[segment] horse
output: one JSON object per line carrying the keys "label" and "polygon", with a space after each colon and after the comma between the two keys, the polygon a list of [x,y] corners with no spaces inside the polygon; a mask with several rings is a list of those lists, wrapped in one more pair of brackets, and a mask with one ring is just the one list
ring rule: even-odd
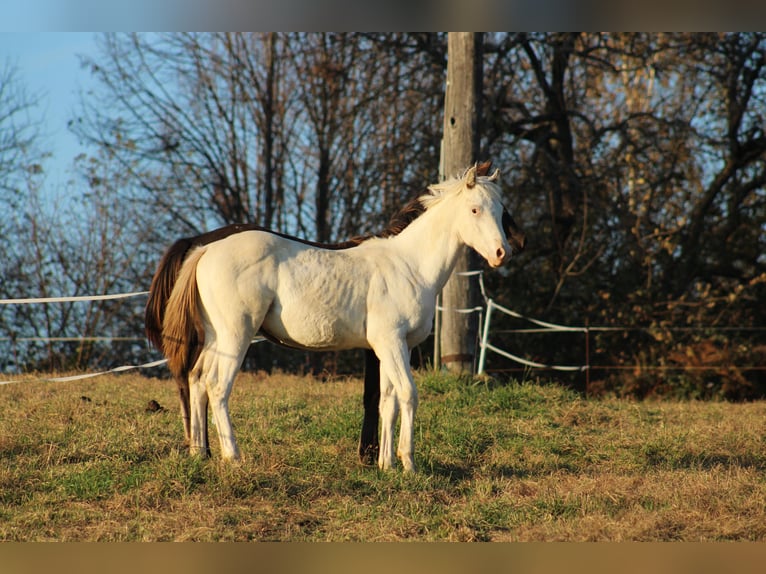
{"label": "horse", "polygon": [[[280,233],[256,224],[231,224],[196,236],[178,239],[164,253],[153,276],[145,310],[145,333],[151,344],[162,352],[162,325],[166,304],[174,285],[179,270],[189,250],[193,247],[210,243],[243,231],[256,230],[274,233],[312,245],[329,249],[348,249],[374,236],[359,236],[340,243],[318,243]],[[380,396],[379,379],[379,362],[374,352],[368,349],[364,351],[365,360],[363,402],[364,413],[358,451],[360,463],[368,467],[376,464],[379,445],[378,440],[379,412],[378,405]],[[418,201],[411,201],[394,216],[386,228],[374,237],[386,237],[397,234],[424,210]],[[505,233],[515,255],[525,250],[526,237],[508,211],[504,209],[502,222]],[[181,412],[186,442],[190,442],[190,414],[188,381],[186,377],[176,379],[179,393]],[[486,175],[490,163],[478,164],[477,173],[481,173],[483,167]]]}
{"label": "horse", "polygon": [[[194,237],[182,239],[173,244],[163,256],[153,278],[145,316],[147,337],[158,349],[163,350],[161,329],[166,301],[173,287],[179,267],[192,247],[216,241],[234,234],[249,231],[263,231],[312,246],[338,250],[356,246],[371,237],[356,238],[340,244],[320,244],[298,239],[271,231],[255,225],[231,225],[219,230]],[[359,456],[363,463],[370,464],[377,449],[378,412],[377,407],[379,392],[379,365],[377,357],[371,350],[366,350],[366,357],[364,402],[365,413],[359,450]],[[419,201],[413,201],[392,220],[392,224],[378,236],[389,237],[398,233],[423,212],[424,208]],[[186,372],[175,378],[178,384],[182,415],[186,436],[190,443],[189,390]],[[503,210],[502,222],[509,242],[517,253],[523,249],[526,241],[523,233],[517,226],[508,212]],[[489,171],[490,162],[476,165],[476,173],[483,176]]]}
{"label": "horse", "polygon": [[[397,234],[424,211],[418,200],[411,200],[394,215],[385,229],[375,235],[358,236],[339,243],[319,243],[288,235],[253,223],[231,224],[215,230],[191,237],[182,238],[174,242],[164,253],[153,276],[145,309],[145,334],[152,345],[163,353],[162,327],[166,306],[182,264],[191,248],[220,240],[231,235],[245,231],[264,231],[316,247],[336,250],[347,249],[373,237],[388,237]],[[378,449],[379,361],[372,350],[365,350],[364,417],[359,447],[359,457],[362,464],[368,466],[375,465]],[[188,379],[185,375],[175,379],[177,383],[186,442],[190,442],[190,412]],[[524,249],[525,238],[508,212],[503,211],[503,222],[514,249]],[[478,163],[478,172],[486,175],[492,162]]]}

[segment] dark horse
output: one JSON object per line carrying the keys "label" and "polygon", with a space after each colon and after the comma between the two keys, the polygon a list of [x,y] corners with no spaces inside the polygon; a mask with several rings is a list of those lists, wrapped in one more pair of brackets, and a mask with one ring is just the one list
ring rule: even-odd
{"label": "dark horse", "polygon": [[[173,243],[160,260],[152,281],[145,311],[145,328],[147,337],[156,348],[164,352],[162,329],[166,305],[175,284],[178,273],[187,255],[192,248],[218,241],[235,234],[247,231],[265,231],[310,245],[327,249],[340,250],[352,248],[372,237],[390,237],[398,234],[424,211],[419,201],[413,200],[392,218],[385,230],[374,236],[357,237],[337,244],[325,244],[300,239],[253,224],[233,224],[193,237],[183,238]],[[366,465],[373,465],[377,462],[379,445],[378,437],[380,388],[380,363],[373,350],[365,350],[364,414],[359,449],[360,461]],[[524,250],[526,239],[524,233],[520,230],[508,212],[503,210],[502,225],[509,244],[516,253]],[[190,424],[189,385],[187,377],[177,377],[176,382],[178,387],[186,439],[190,440]],[[490,162],[477,165],[477,174],[484,175],[489,172]],[[260,333],[268,338],[268,333]]]}

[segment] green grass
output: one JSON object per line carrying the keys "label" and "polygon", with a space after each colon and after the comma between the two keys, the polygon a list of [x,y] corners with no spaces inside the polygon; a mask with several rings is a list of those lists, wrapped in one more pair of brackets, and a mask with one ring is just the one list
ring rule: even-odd
{"label": "green grass", "polygon": [[[422,372],[416,377],[421,399],[415,427],[416,475],[359,466],[356,451],[361,419],[361,380],[323,382],[286,375],[266,377],[240,374],[229,405],[244,460],[233,465],[220,462],[215,427],[211,425],[213,456],[209,461],[186,455],[173,382],[128,375],[107,376],[82,382],[18,384],[0,387],[0,540],[216,540],[367,541],[390,540],[766,540],[766,403],[634,402],[607,399],[588,401],[553,384],[478,382]],[[166,408],[161,412],[147,412],[145,406],[153,398]]]}

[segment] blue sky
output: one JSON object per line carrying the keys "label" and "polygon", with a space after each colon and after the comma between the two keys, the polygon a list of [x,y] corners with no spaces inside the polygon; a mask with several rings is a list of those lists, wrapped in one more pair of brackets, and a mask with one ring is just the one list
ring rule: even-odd
{"label": "blue sky", "polygon": [[42,120],[43,139],[40,143],[42,148],[48,150],[52,155],[45,165],[47,174],[45,188],[58,187],[71,177],[72,162],[77,155],[85,150],[67,128],[67,123],[76,114],[80,100],[80,92],[93,85],[93,81],[87,69],[80,67],[80,55],[95,55],[97,34],[89,32],[22,32],[18,33],[2,32],[0,36],[0,70],[9,64],[19,69],[16,78],[24,84],[26,91],[39,97],[40,105],[33,110],[32,120]]}

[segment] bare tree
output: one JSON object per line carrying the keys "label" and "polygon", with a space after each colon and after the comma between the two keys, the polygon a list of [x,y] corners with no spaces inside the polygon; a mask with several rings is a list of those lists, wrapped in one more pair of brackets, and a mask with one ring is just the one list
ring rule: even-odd
{"label": "bare tree", "polygon": [[[438,123],[433,114],[440,104],[441,77],[417,72],[430,57],[405,44],[407,39],[356,34],[175,34],[167,35],[104,36],[102,56],[86,62],[103,86],[100,97],[90,98],[74,129],[84,138],[110,151],[134,177],[135,187],[174,227],[196,231],[222,223],[251,221],[318,239],[331,239],[378,228],[415,188],[435,179]],[[402,50],[409,50],[410,59],[401,59]]]}
{"label": "bare tree", "polygon": [[[33,120],[33,114],[38,108],[40,98],[29,93],[19,77],[17,68],[6,61],[0,73],[0,236],[3,240],[4,253],[0,261],[0,298],[15,298],[26,295],[28,287],[22,272],[24,243],[18,240],[24,229],[24,223],[19,214],[24,204],[24,196],[27,189],[39,187],[43,174],[42,166],[46,155],[41,149],[41,135],[40,122]],[[14,364],[18,352],[13,340],[21,327],[19,319],[11,306],[1,306],[0,311],[0,337],[9,338],[0,343],[3,359],[0,363],[4,369]]]}
{"label": "bare tree", "polygon": [[28,92],[18,75],[18,69],[7,61],[0,71],[0,188],[4,201],[9,201],[19,196],[28,176],[42,173],[42,162],[47,154],[40,149],[41,140],[41,120],[35,120],[31,114],[39,107],[39,97]]}
{"label": "bare tree", "polygon": [[[86,177],[72,184],[59,196],[32,186],[26,188],[16,214],[18,225],[14,238],[17,269],[9,277],[20,290],[14,296],[49,298],[98,295],[136,291],[149,267],[147,255],[147,231],[142,222],[142,213],[132,212],[131,207],[117,203],[114,188],[125,185],[118,166],[93,158],[82,157],[79,161]],[[141,320],[144,300],[139,299],[62,302],[11,305],[3,309],[5,335],[11,338],[11,350],[7,353],[8,367],[45,370],[79,369],[112,366],[134,362],[145,357],[148,346],[143,340]]]}
{"label": "bare tree", "polygon": [[315,229],[303,228],[305,233],[322,240],[338,239],[379,229],[388,217],[425,183],[435,181],[438,156],[436,111],[441,102],[441,78],[437,75],[413,74],[424,55],[403,61],[400,56],[401,44],[390,38],[371,37],[363,34],[308,34],[290,37],[290,59],[298,84],[300,119],[306,127],[299,136],[301,158],[311,167],[303,185],[313,188],[313,203],[305,206]]}
{"label": "bare tree", "polygon": [[[506,270],[485,277],[489,293],[532,314],[564,322],[591,322],[659,328],[678,323],[762,325],[765,317],[757,302],[765,298],[766,150],[763,122],[766,95],[765,34],[759,33],[713,34],[487,33],[484,47],[482,156],[502,169],[507,206],[528,233],[529,249]],[[77,134],[98,146],[97,162],[84,173],[115,180],[108,186],[87,178],[89,191],[111,199],[92,213],[128,210],[136,223],[136,255],[127,259],[146,284],[156,258],[171,240],[229,222],[253,221],[312,239],[334,240],[378,230],[403,202],[437,178],[447,44],[445,34],[273,34],[104,35],[100,55],[86,62],[101,86],[84,100],[83,116],[72,123]],[[661,360],[693,341],[664,335],[661,342],[652,337],[597,342],[598,352],[625,363],[653,353]],[[17,190],[34,190],[37,160],[25,161],[1,184]],[[527,339],[523,342],[551,362],[567,360],[570,347]],[[31,222],[0,214],[1,231],[28,238]],[[6,264],[1,288],[7,291],[34,279]],[[758,338],[720,338],[730,348],[758,346]],[[0,145],[0,166],[20,150],[24,145]],[[39,258],[47,257],[44,226],[38,226]],[[21,205],[22,194],[13,191],[0,200]],[[3,105],[0,118],[5,124],[11,107]],[[0,87],[0,101],[7,97],[6,81]],[[62,237],[48,239],[64,247]]]}
{"label": "bare tree", "polygon": [[[623,325],[713,324],[732,321],[736,324],[762,324],[764,316],[751,305],[762,294],[764,277],[764,209],[763,192],[764,160],[762,112],[766,81],[763,64],[764,34],[523,34],[493,36],[487,50],[492,79],[485,88],[490,103],[488,141],[493,159],[519,167],[510,173],[511,201],[533,225],[529,238],[530,250],[522,257],[525,273],[499,281],[488,277],[492,289],[504,292],[536,314],[581,324],[586,320]],[[629,339],[610,348],[611,360],[635,361],[640,353],[658,353],[657,341]],[[548,360],[566,359],[568,345],[547,351]]]}
{"label": "bare tree", "polygon": [[104,35],[102,58],[85,62],[105,87],[100,97],[89,100],[74,129],[84,138],[112,152],[139,184],[138,191],[169,219],[179,222],[190,231],[199,231],[211,225],[234,222],[253,222],[270,225],[279,220],[282,174],[280,164],[286,144],[278,138],[287,133],[277,127],[283,124],[287,105],[281,94],[290,92],[278,82],[281,71],[277,37],[273,35],[195,34],[171,34],[158,37],[141,35],[120,36]]}

